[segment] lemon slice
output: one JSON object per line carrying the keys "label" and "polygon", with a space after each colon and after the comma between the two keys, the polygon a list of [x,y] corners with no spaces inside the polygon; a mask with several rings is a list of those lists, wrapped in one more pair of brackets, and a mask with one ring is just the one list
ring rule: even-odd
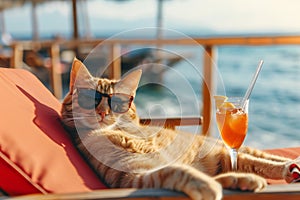
{"label": "lemon slice", "polygon": [[215,95],[217,96],[214,96],[216,108],[218,108],[219,109],[222,105],[228,98],[229,97],[219,95]]}
{"label": "lemon slice", "polygon": [[230,102],[225,102],[221,104],[219,108],[226,109],[235,108],[234,104],[233,104]]}
{"label": "lemon slice", "polygon": [[233,104],[230,102],[224,102],[219,106],[221,107],[218,107],[219,112],[223,114],[226,114],[227,112],[228,111],[232,112],[235,108],[234,104]]}

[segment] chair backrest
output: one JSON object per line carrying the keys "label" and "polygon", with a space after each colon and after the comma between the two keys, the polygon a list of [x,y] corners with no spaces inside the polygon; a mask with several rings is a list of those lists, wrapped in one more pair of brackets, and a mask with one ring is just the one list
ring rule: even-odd
{"label": "chair backrest", "polygon": [[60,121],[60,114],[61,104],[37,78],[29,72],[21,69],[12,69],[0,68],[0,155],[0,188],[10,195],[17,195],[37,193],[55,193],[78,192],[90,191],[96,189],[106,188],[93,171],[86,163],[72,143],[67,133],[64,129]]}

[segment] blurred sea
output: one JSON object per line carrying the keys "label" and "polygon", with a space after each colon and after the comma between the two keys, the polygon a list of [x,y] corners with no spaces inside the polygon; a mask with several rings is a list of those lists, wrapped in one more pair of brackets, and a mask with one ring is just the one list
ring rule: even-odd
{"label": "blurred sea", "polygon": [[[218,94],[232,96],[243,96],[245,93],[260,60],[263,59],[264,63],[263,67],[250,98],[249,113],[249,127],[247,136],[243,144],[263,149],[270,148],[291,147],[300,146],[300,46],[261,46],[257,47],[229,46],[225,47],[217,47],[215,50],[217,55],[215,60],[216,74],[215,79],[217,91],[211,95]],[[183,52],[192,52],[192,56],[185,59],[174,66],[166,70],[160,83],[163,89],[155,90],[143,89],[148,84],[142,83],[137,93],[136,102],[140,115],[149,117],[158,116],[198,116],[201,111],[201,95],[202,87],[201,83],[202,75],[202,49],[198,47],[173,47],[169,49],[166,47],[166,51],[174,53]],[[215,129],[214,136],[218,137],[218,133],[214,121],[210,122]]]}

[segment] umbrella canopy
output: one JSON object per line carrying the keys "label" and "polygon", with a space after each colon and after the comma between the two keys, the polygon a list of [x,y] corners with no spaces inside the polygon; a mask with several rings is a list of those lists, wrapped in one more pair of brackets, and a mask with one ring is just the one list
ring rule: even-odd
{"label": "umbrella canopy", "polygon": [[[54,1],[52,0],[0,0],[0,26],[2,34],[6,33],[5,32],[5,28],[3,16],[3,10],[4,10],[15,7],[22,6],[26,3],[31,3],[32,7],[31,15],[32,27],[33,36],[32,37],[33,40],[38,40],[39,38],[38,27],[38,20],[36,8],[37,4],[49,2]],[[67,1],[71,2],[72,18],[73,35],[73,39],[75,39],[79,38],[78,23],[78,15],[77,17],[78,8],[81,8],[81,12],[85,12],[85,19],[84,19],[86,27],[85,28],[87,32],[87,36],[91,35],[90,30],[87,13],[87,9],[85,4],[84,3],[88,0],[56,0],[59,1]],[[157,29],[157,34],[156,32],[157,39],[159,39],[163,37],[162,29],[163,25],[163,2],[167,0],[156,0],[157,2],[157,17],[156,21]],[[112,0],[118,2],[123,2],[128,1],[130,0]],[[82,3],[83,4],[78,4],[78,3]]]}
{"label": "umbrella canopy", "polygon": [[18,0],[0,0],[0,11],[2,11],[6,9],[18,6],[22,6],[24,3],[24,1]]}
{"label": "umbrella canopy", "polygon": [[[39,39],[38,28],[38,22],[36,9],[36,5],[40,3],[44,3],[49,2],[54,0],[0,0],[0,13],[1,13],[0,17],[0,21],[1,25],[0,26],[2,34],[6,34],[5,28],[4,21],[3,11],[10,8],[22,6],[26,3],[31,3],[32,5],[32,14],[31,18],[32,22],[33,38],[33,40],[37,40]],[[72,3],[72,9],[73,29],[73,38],[76,39],[78,38],[78,29],[77,10],[77,4],[76,0],[59,0],[62,1],[71,1]]]}

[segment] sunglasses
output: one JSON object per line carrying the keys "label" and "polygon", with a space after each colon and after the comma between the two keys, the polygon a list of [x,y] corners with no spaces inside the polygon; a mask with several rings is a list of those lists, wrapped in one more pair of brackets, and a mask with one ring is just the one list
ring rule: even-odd
{"label": "sunglasses", "polygon": [[108,94],[104,94],[97,91],[93,89],[79,88],[77,88],[78,96],[78,102],[79,106],[83,108],[88,110],[97,108],[97,107],[100,103],[103,97],[109,98],[108,99],[108,104],[112,112],[119,113],[124,113],[128,111],[131,106],[131,104],[133,100],[133,96],[132,96],[125,94],[120,93]]}

